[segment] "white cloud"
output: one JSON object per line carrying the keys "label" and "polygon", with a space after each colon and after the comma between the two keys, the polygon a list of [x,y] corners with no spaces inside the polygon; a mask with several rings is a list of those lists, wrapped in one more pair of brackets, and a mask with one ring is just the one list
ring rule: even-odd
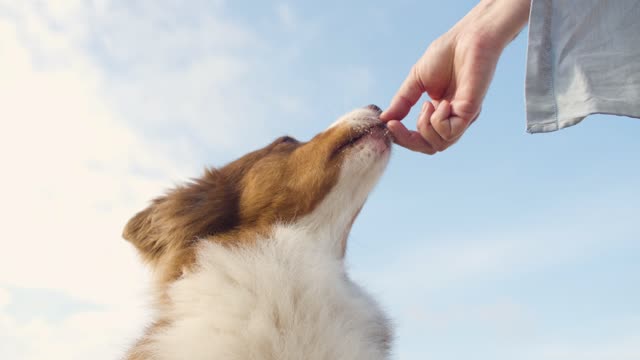
{"label": "white cloud", "polygon": [[53,322],[40,318],[31,319],[27,321],[18,321],[0,308],[0,355],[1,359],[24,360],[57,359],[63,360],[84,359],[106,360],[121,358],[127,348],[142,330],[142,325],[146,319],[144,312],[134,309],[82,312],[73,315],[59,322]]}
{"label": "white cloud", "polygon": [[296,26],[297,21],[296,16],[292,8],[289,4],[285,3],[278,3],[276,7],[276,12],[280,21],[284,27],[290,30],[294,30]]}
{"label": "white cloud", "polygon": [[[45,2],[43,8],[26,1],[0,4],[0,10],[12,16],[0,16],[0,119],[3,129],[0,133],[0,162],[3,168],[0,190],[3,235],[0,241],[0,286],[57,289],[72,297],[104,306],[104,310],[77,313],[60,322],[32,318],[27,324],[17,320],[5,311],[11,297],[7,290],[0,288],[0,358],[15,359],[105,359],[116,358],[143,325],[145,317],[140,305],[144,299],[147,277],[132,249],[120,236],[125,221],[173,181],[192,175],[203,165],[198,159],[188,157],[194,147],[184,141],[181,147],[164,148],[163,143],[142,135],[140,128],[132,127],[130,117],[140,113],[152,117],[155,105],[144,105],[143,90],[148,87],[153,101],[164,104],[163,110],[171,111],[173,126],[182,126],[177,119],[186,114],[188,130],[216,134],[224,131],[214,131],[225,119],[210,118],[203,108],[225,102],[225,92],[207,100],[212,84],[200,85],[212,81],[227,84],[227,92],[239,92],[232,85],[243,65],[229,56],[201,57],[176,74],[164,69],[161,57],[196,33],[178,35],[173,44],[167,39],[159,44],[123,43],[119,41],[107,45],[113,57],[123,57],[133,67],[149,64],[151,69],[132,82],[133,93],[139,98],[130,104],[147,110],[126,114],[109,91],[117,88],[105,67],[83,46],[90,42],[89,21],[83,17],[88,4],[76,2]],[[119,29],[125,33],[135,23],[145,23],[132,18]],[[191,42],[204,41],[207,29]],[[160,59],[147,58],[143,47],[151,47],[150,55]],[[97,11],[109,11],[110,4],[103,4]],[[237,126],[231,121],[223,127],[228,130]],[[148,40],[155,34],[155,29],[146,34]]]}
{"label": "white cloud", "polygon": [[3,308],[11,303],[11,295],[8,290],[5,289],[0,287],[0,310],[1,312]]}
{"label": "white cloud", "polygon": [[[43,319],[31,319],[26,323],[14,319],[1,305],[8,305],[11,297],[8,290],[0,288],[0,358],[9,359],[49,359],[113,358],[122,353],[121,348],[144,323],[144,313],[139,308],[147,279],[132,250],[120,237],[120,230],[127,218],[167,183],[161,180],[181,176],[183,167],[153,152],[146,143],[126,126],[124,120],[115,115],[100,94],[104,73],[62,33],[52,30],[32,11],[21,10],[23,27],[6,18],[0,18],[0,114],[3,130],[0,134],[0,161],[3,167],[0,190],[3,235],[0,241],[0,285],[57,289],[77,298],[104,305],[106,310],[76,314],[56,324]],[[161,169],[159,179],[132,173],[132,169],[141,166]]]}
{"label": "white cloud", "polygon": [[[395,304],[392,313],[398,339],[398,343],[396,349],[402,358],[412,359],[426,357],[457,358],[451,354],[444,356],[435,356],[440,349],[433,349],[439,347],[444,348],[448,347],[442,342],[453,343],[466,342],[469,347],[482,342],[494,342],[510,348],[527,344],[536,335],[540,325],[536,312],[530,308],[509,298],[501,298],[485,301],[479,298],[467,302],[463,299],[448,296],[445,303],[439,303],[433,299],[422,298],[409,307],[402,307],[400,303]],[[420,350],[423,342],[433,343],[428,349]],[[473,294],[468,296],[473,299]]]}
{"label": "white cloud", "polygon": [[640,334],[636,334],[614,339],[599,339],[599,341],[588,343],[561,343],[542,345],[537,348],[531,349],[523,359],[540,360],[602,360],[606,359],[625,360],[636,360],[640,358]]}
{"label": "white cloud", "polygon": [[[78,313],[58,323],[36,318],[21,324],[5,310],[12,296],[0,286],[0,359],[114,359],[144,324],[145,314],[140,310],[147,277],[132,249],[119,236],[125,221],[172,181],[191,176],[202,166],[202,152],[243,151],[270,134],[271,120],[285,114],[292,123],[308,104],[303,95],[289,92],[267,61],[274,51],[256,30],[227,20],[222,1],[179,2],[175,1],[136,3],[125,1],[0,1],[0,30],[0,160],[3,170],[0,180],[0,210],[3,232],[0,242],[0,285],[58,289],[75,298],[105,305],[104,310]],[[578,226],[570,231],[575,240],[564,242],[567,224],[523,236],[521,229],[473,232],[473,241],[461,243],[457,236],[470,238],[469,233],[451,234],[451,246],[417,248],[395,256],[399,261],[376,274],[360,274],[375,288],[383,290],[395,307],[406,305],[406,310],[443,326],[470,319],[496,319],[505,332],[527,325],[532,318],[525,308],[507,301],[471,308],[452,308],[450,313],[424,312],[421,302],[426,294],[452,284],[462,284],[516,270],[571,258],[579,252],[596,248],[594,240],[614,237],[610,230],[625,231],[634,221],[621,211],[602,218],[575,215],[583,222],[609,224],[601,233],[584,233]],[[375,84],[375,78],[365,66],[353,66],[336,72],[336,96],[344,99],[344,108],[362,104]],[[604,358],[624,359],[638,353],[631,336],[628,340],[585,348]],[[590,358],[578,345],[548,347],[538,351],[542,358]],[[299,32],[303,23],[290,5],[281,2],[274,13],[282,24]],[[276,50],[295,58],[303,53],[296,47]],[[307,37],[302,43],[313,44]]]}
{"label": "white cloud", "polygon": [[[175,148],[185,148],[184,143],[196,144],[196,152],[218,153],[239,149],[245,151],[271,136],[272,119],[294,121],[294,117],[277,116],[301,110],[302,106],[293,107],[280,99],[287,98],[297,104],[304,103],[303,97],[290,92],[279,77],[280,65],[269,60],[280,56],[269,41],[254,29],[229,20],[223,3],[198,2],[186,7],[179,2],[164,1],[149,3],[114,2],[101,14],[96,14],[91,26],[96,35],[88,42],[103,54],[98,60],[102,66],[113,69],[113,76],[107,78],[105,92],[114,99],[114,110],[125,115],[137,130],[146,132],[150,138]],[[172,153],[173,158],[194,158],[194,152]]]}
{"label": "white cloud", "polygon": [[[203,166],[202,152],[210,156],[234,149],[246,150],[270,132],[269,120],[273,114],[294,114],[304,109],[304,98],[287,92],[285,84],[278,84],[265,61],[271,50],[254,30],[227,20],[222,2],[201,1],[188,7],[178,1],[135,3],[120,1],[0,1],[0,123],[0,162],[4,170],[0,182],[0,216],[3,220],[0,259],[0,359],[100,359],[115,358],[145,323],[145,312],[141,310],[148,278],[132,248],[120,236],[125,221],[172,182],[195,175]],[[102,305],[102,310],[79,312],[60,322],[37,318],[24,323],[6,312],[12,295],[1,286],[11,287],[56,289],[75,299]]]}
{"label": "white cloud", "polygon": [[174,180],[196,175],[202,165],[202,151],[218,151],[255,146],[255,139],[269,133],[268,114],[274,111],[295,112],[303,107],[301,98],[276,91],[264,91],[264,78],[254,75],[263,71],[265,64],[253,56],[267,47],[251,29],[235,24],[223,16],[223,3],[204,1],[185,8],[181,2],[169,1],[139,4],[114,1],[90,2],[1,2],[0,12],[11,15],[0,18],[0,97],[3,101],[0,116],[5,130],[0,135],[0,156],[6,176],[2,178],[0,215],[6,220],[2,242],[9,250],[0,254],[0,283],[25,287],[64,289],[74,296],[100,303],[123,301],[133,292],[138,292],[145,275],[131,249],[119,236],[127,219]]}
{"label": "white cloud", "polygon": [[[610,247],[639,235],[633,220],[634,211],[621,203],[618,208],[604,209],[598,208],[599,200],[594,197],[573,202],[572,206],[560,206],[537,217],[523,218],[520,222],[506,224],[501,228],[478,228],[468,229],[462,226],[444,234],[417,233],[402,241],[412,247],[398,246],[395,252],[389,254],[390,263],[378,272],[359,275],[368,283],[387,292],[406,298],[423,298],[427,294],[444,288],[507,276],[519,271],[545,268],[595,256],[604,247]],[[615,189],[607,193],[603,192],[599,196],[615,199],[623,189]],[[573,209],[571,214],[566,213],[568,208]],[[405,280],[396,281],[400,276]]]}
{"label": "white cloud", "polygon": [[43,288],[60,288],[95,302],[109,301],[115,286],[107,290],[104,286],[117,279],[125,281],[124,290],[137,288],[144,278],[119,233],[127,217],[148,198],[161,189],[161,183],[156,179],[131,174],[131,168],[144,164],[162,169],[163,178],[180,174],[179,166],[149,151],[144,142],[128,129],[121,120],[113,114],[100,97],[101,74],[85,56],[66,44],[64,37],[52,31],[46,36],[36,36],[32,46],[39,47],[40,42],[54,39],[61,44],[62,53],[55,55],[66,59],[69,65],[49,67],[38,65],[39,59],[19,40],[21,35],[8,20],[0,20],[0,96],[3,100],[1,114],[4,130],[0,136],[0,160],[4,168],[0,193],[3,200],[0,212],[5,222],[2,242],[5,248],[0,263],[0,283]]}
{"label": "white cloud", "polygon": [[[383,264],[354,274],[355,279],[374,292],[391,313],[396,322],[399,339],[398,353],[408,358],[417,358],[426,351],[420,347],[429,335],[438,341],[454,341],[463,338],[470,342],[485,338],[505,348],[501,352],[512,352],[517,359],[541,338],[548,339],[545,307],[535,302],[521,303],[522,299],[511,293],[510,280],[555,268],[559,264],[563,270],[592,258],[598,258],[604,249],[620,247],[638,237],[638,230],[633,219],[635,212],[622,202],[615,208],[599,208],[599,198],[618,199],[625,189],[610,189],[595,196],[573,201],[572,206],[558,206],[539,216],[523,218],[517,222],[505,223],[500,229],[462,226],[450,230],[446,235],[437,236],[426,231],[409,235],[401,241],[394,239],[395,250],[386,251]],[[619,354],[609,342],[623,341],[620,335],[596,341],[587,347],[602,356],[580,357],[591,350],[581,351],[579,345],[566,340],[552,347],[535,349],[537,355],[530,359],[631,359],[630,354],[639,354],[629,341]],[[539,292],[550,291],[543,286],[535,285]],[[491,289],[497,284],[504,284],[501,290]],[[439,343],[437,352],[447,348]],[[515,358],[506,354],[503,358]]]}

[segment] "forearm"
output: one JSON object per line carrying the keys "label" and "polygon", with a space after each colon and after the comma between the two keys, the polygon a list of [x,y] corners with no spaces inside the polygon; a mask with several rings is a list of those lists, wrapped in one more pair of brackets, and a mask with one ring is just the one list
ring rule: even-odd
{"label": "forearm", "polygon": [[470,33],[479,38],[483,39],[488,45],[503,48],[517,36],[522,29],[527,24],[532,0],[481,0],[452,30],[466,33]]}

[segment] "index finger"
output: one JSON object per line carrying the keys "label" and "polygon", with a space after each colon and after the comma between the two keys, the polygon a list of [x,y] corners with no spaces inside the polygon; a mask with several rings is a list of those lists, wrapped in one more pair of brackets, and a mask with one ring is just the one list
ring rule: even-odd
{"label": "index finger", "polygon": [[416,73],[418,67],[414,66],[393,98],[389,107],[380,115],[380,119],[385,122],[391,120],[400,120],[404,119],[411,109],[418,101],[424,92],[424,87]]}

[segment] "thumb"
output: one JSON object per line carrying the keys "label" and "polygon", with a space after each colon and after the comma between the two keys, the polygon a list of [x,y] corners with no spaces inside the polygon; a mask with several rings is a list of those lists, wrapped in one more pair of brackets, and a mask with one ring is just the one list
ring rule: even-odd
{"label": "thumb", "polygon": [[397,120],[402,120],[425,92],[435,99],[439,99],[447,88],[450,82],[453,53],[447,41],[440,39],[432,43],[415,65],[412,68],[409,74],[393,98],[388,109],[382,113],[380,117],[382,121]]}

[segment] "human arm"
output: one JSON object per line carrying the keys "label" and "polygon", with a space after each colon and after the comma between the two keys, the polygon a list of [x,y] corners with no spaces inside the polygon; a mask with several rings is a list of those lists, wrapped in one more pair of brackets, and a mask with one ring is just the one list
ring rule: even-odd
{"label": "human arm", "polygon": [[[392,100],[390,106],[381,116],[394,136],[397,144],[412,150],[432,154],[447,148],[456,142],[468,127],[479,115],[482,102],[492,79],[500,55],[509,42],[518,34],[528,21],[531,0],[481,0],[468,14],[446,33],[432,43],[414,66]],[[424,103],[417,122],[417,131],[410,131],[400,122],[425,92],[432,100]]]}

